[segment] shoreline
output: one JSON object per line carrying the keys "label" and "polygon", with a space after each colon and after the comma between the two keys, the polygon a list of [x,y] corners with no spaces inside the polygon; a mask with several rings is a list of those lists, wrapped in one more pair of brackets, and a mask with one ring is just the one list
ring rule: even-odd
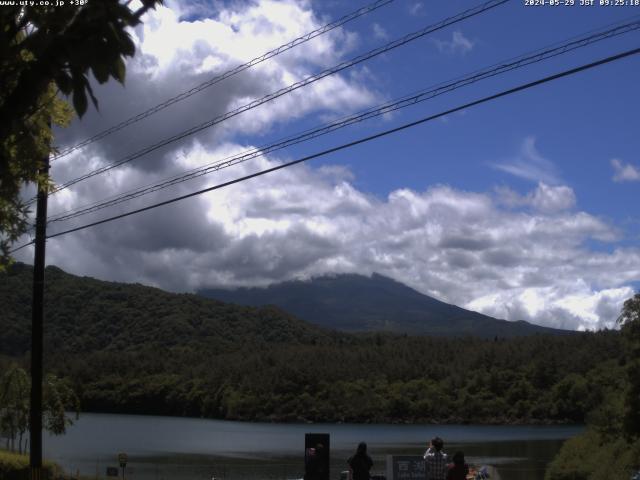
{"label": "shoreline", "polygon": [[[111,410],[80,410],[79,414],[120,415],[125,415],[147,417],[154,417],[218,421],[244,423],[253,423],[269,425],[281,424],[286,425],[406,425],[417,425],[432,426],[441,425],[482,426],[493,427],[502,426],[525,427],[550,427],[554,426],[563,427],[586,427],[586,423],[579,423],[568,421],[544,420],[532,419],[528,422],[516,420],[501,421],[497,419],[493,421],[467,421],[460,418],[436,419],[407,419],[383,418],[363,421],[341,420],[334,420],[330,419],[315,421],[299,417],[293,418],[289,416],[274,416],[254,418],[232,418],[210,417],[198,417],[186,415],[168,415],[160,413],[137,412],[124,409],[115,409]],[[71,412],[66,412],[71,416]]]}

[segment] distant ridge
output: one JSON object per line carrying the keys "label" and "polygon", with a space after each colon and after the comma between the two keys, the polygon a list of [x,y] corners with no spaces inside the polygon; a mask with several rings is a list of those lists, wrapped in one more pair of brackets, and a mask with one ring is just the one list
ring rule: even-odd
{"label": "distant ridge", "polygon": [[200,295],[226,302],[250,306],[274,305],[302,319],[323,327],[345,331],[388,331],[398,333],[445,336],[513,337],[537,334],[568,334],[572,331],[542,327],[523,321],[513,321],[500,320],[434,299],[390,278],[377,274],[370,277],[354,274],[341,274],[314,278],[307,281],[290,281],[272,285],[266,288],[212,289],[198,291]]}
{"label": "distant ridge", "polygon": [[[142,285],[103,281],[88,277],[75,276],[53,266],[48,266],[46,270],[45,301],[46,326],[45,333],[45,351],[82,353],[138,351],[147,348],[163,351],[186,344],[198,352],[223,352],[236,349],[240,344],[260,344],[285,343],[290,345],[318,343],[330,338],[332,334],[316,326],[306,323],[275,307],[255,308],[226,304],[191,294],[177,294]],[[18,356],[26,354],[30,347],[31,294],[33,267],[17,262],[4,273],[0,273],[0,355]]]}
{"label": "distant ridge", "polygon": [[[67,379],[80,398],[82,411],[183,416],[271,422],[454,423],[516,424],[583,423],[587,413],[600,405],[599,399],[618,393],[624,370],[620,332],[576,333],[572,335],[531,335],[508,339],[465,337],[463,341],[455,337],[392,334],[383,332],[354,334],[330,330],[305,322],[275,306],[255,307],[229,304],[191,294],[176,294],[141,285],[112,282],[76,276],[52,266],[46,268],[45,300],[44,363],[46,371]],[[337,276],[294,285],[303,288],[323,286],[321,300],[335,308],[336,300],[352,308],[365,301],[370,305],[363,313],[382,316],[385,301],[402,299],[407,311],[427,304],[457,313],[477,328],[485,320],[486,334],[523,332],[527,324],[502,322],[435,301],[385,277]],[[14,364],[29,368],[32,266],[16,263],[0,274],[0,377]],[[333,295],[337,284],[342,297]]]}

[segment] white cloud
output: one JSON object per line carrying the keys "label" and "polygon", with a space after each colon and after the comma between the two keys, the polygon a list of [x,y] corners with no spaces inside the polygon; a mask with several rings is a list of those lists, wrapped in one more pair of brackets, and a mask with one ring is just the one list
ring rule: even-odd
{"label": "white cloud", "polygon": [[[48,261],[75,272],[109,279],[147,283],[179,291],[218,285],[263,285],[284,280],[338,272],[382,273],[443,300],[510,320],[523,319],[550,326],[585,329],[612,326],[623,300],[633,294],[629,284],[640,279],[640,249],[595,251],[588,246],[591,239],[607,242],[616,240],[616,230],[587,212],[575,211],[565,199],[556,203],[566,208],[550,208],[540,197],[574,199],[574,194],[567,186],[549,187],[542,185],[522,196],[517,211],[494,194],[463,191],[445,185],[433,186],[422,192],[406,189],[395,190],[383,199],[363,193],[353,186],[353,175],[343,167],[296,166],[171,206],[49,242]],[[178,187],[172,195],[190,191],[279,164],[279,160],[263,158],[251,164],[245,164]],[[221,148],[198,144],[184,149],[185,157],[195,164],[242,148],[231,143]],[[130,168],[118,179],[122,188],[149,174]]]}
{"label": "white cloud", "polygon": [[414,16],[420,15],[424,13],[424,3],[419,1],[420,2],[414,2],[409,5],[409,13]]}
{"label": "white cloud", "polygon": [[614,169],[614,174],[613,179],[615,182],[636,181],[640,181],[640,168],[633,165],[629,163],[624,163],[620,160],[615,158],[611,160],[611,164]]}
{"label": "white cloud", "polygon": [[[333,272],[383,273],[437,298],[511,320],[524,319],[551,325],[590,328],[610,324],[632,283],[640,279],[640,249],[593,250],[590,241],[613,242],[621,234],[602,220],[576,208],[575,192],[561,182],[553,164],[536,152],[534,138],[528,138],[516,160],[496,167],[536,182],[537,186],[523,195],[506,188],[496,193],[462,191],[444,184],[422,190],[398,189],[381,199],[359,190],[353,174],[344,166],[298,166],[119,221],[50,240],[46,260],[72,272],[106,279],[151,284],[179,292],[217,285],[258,285]],[[102,100],[100,113],[90,112],[69,131],[59,132],[63,144],[75,142],[207,79],[225,65],[236,65],[321,24],[304,3],[262,1],[206,19],[189,21],[191,13],[163,6],[135,33],[142,54],[129,63],[127,89],[111,84],[95,88]],[[338,114],[372,104],[377,98],[355,75],[333,77],[236,118],[216,128],[161,149],[149,156],[51,197],[50,213],[75,207],[209,163],[250,147],[275,125],[291,125],[304,115]],[[330,63],[338,63],[354,36],[338,29],[157,114],[136,128],[127,129],[53,164],[54,180],[61,182],[109,162],[150,143],[222,113],[248,99],[262,96]],[[287,159],[269,156],[176,186],[109,210],[113,215],[277,165]],[[51,233],[99,218],[100,214],[50,228]],[[18,259],[30,261],[28,249]]]}
{"label": "white cloud", "polygon": [[529,136],[524,141],[519,154],[514,158],[508,162],[496,163],[492,165],[496,169],[501,170],[515,176],[538,183],[540,182],[550,185],[556,185],[561,183],[560,175],[555,165],[549,160],[543,157],[537,150],[535,137]]}
{"label": "white cloud", "polygon": [[[94,87],[98,97],[102,99],[99,112],[90,112],[71,129],[58,132],[61,144],[71,144],[90,136],[111,124],[115,124],[156,104],[260,55],[305,33],[318,28],[327,20],[317,18],[305,2],[263,0],[219,12],[218,16],[190,21],[184,20],[180,9],[174,4],[159,7],[146,16],[144,24],[136,28],[134,35],[138,51],[135,57],[128,63],[126,89],[114,83]],[[104,144],[102,154],[117,158],[189,127],[203,123],[251,101],[271,93],[344,60],[344,56],[356,44],[354,33],[338,28],[290,50],[222,82],[166,109],[145,121],[145,127],[121,131]],[[379,101],[376,94],[350,78],[347,71],[344,75],[333,75],[236,118],[198,135],[210,138],[243,132],[264,134],[277,125],[294,120],[310,113],[340,113],[360,109]],[[115,102],[104,99],[118,98]]]}
{"label": "white cloud", "polygon": [[461,54],[465,54],[474,49],[475,43],[466,37],[464,35],[461,31],[453,31],[451,40],[444,40],[436,39],[432,40],[440,52],[450,54],[460,53]]}
{"label": "white cloud", "polygon": [[523,196],[507,187],[500,187],[496,188],[496,192],[500,201],[504,204],[511,207],[530,206],[540,211],[549,213],[562,211],[570,209],[575,206],[576,201],[575,194],[571,188],[565,185],[551,186],[541,182],[535,190]]}
{"label": "white cloud", "polygon": [[381,25],[376,22],[374,22],[372,26],[372,29],[374,37],[381,40],[385,40],[389,39],[389,35],[385,29]]}
{"label": "white cloud", "polygon": [[468,303],[466,307],[475,310],[500,318],[514,317],[536,322],[542,325],[567,329],[588,330],[616,327],[616,319],[625,300],[631,297],[634,293],[633,289],[627,286],[596,291],[581,283],[577,285],[559,286],[547,286],[519,288],[487,295]]}

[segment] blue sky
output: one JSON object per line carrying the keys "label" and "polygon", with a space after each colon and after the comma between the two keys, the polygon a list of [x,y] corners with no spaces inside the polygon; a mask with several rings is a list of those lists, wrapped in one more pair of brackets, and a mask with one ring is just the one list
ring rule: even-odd
{"label": "blue sky", "polygon": [[[639,104],[640,56],[635,56],[507,97],[299,166],[159,210],[50,241],[48,261],[74,273],[154,285],[180,292],[215,286],[264,285],[279,281],[336,273],[385,274],[437,298],[501,318],[578,329],[612,327],[622,302],[640,287],[640,216],[638,212],[640,165],[637,108]],[[245,113],[130,164],[51,196],[50,213],[72,210],[114,194],[148,184],[242,151],[439,83],[640,14],[640,7],[529,6],[514,0]],[[58,145],[67,147],[220,73],[344,15],[366,3],[350,1],[258,0],[251,2],[166,2],[132,33],[139,51],[128,64],[127,85],[95,86],[102,107],[58,134]],[[385,43],[479,4],[471,1],[426,2],[396,0],[374,12],[232,78],[154,116],[54,163],[53,179],[61,183],[206,120],[222,114]],[[224,181],[431,115],[533,80],[639,46],[640,35],[637,31],[466,87],[394,113],[78,219],[49,227],[55,232]]]}
{"label": "blue sky", "polygon": [[[569,185],[575,190],[579,206],[627,225],[632,236],[640,234],[640,217],[629,207],[640,199],[637,182],[612,182],[614,174],[611,158],[638,165],[638,125],[633,106],[640,104],[640,65],[637,58],[631,58],[468,110],[464,116],[454,114],[446,123],[438,121],[357,149],[369,160],[353,163],[351,151],[342,155],[352,166],[362,188],[383,195],[399,187],[422,189],[433,183],[441,182],[472,190],[485,190],[504,183],[522,192],[527,190],[534,179],[517,178],[490,165],[512,162],[519,157],[526,138],[534,138],[536,150],[549,164],[548,173],[558,182]],[[386,97],[393,98],[466,74],[475,70],[640,14],[640,8],[586,7],[525,7],[522,2],[514,1],[397,50],[367,64],[376,76],[374,84]],[[632,33],[514,72],[494,80],[483,82],[418,106],[398,117],[398,123],[441,111],[522,83],[638,46],[640,34]],[[474,2],[451,1],[447,2],[403,2],[385,7],[358,23],[355,30],[371,37],[375,23],[392,39],[478,4]],[[452,42],[455,32],[469,42],[468,46],[438,49],[438,42]],[[403,163],[391,169],[384,159],[392,155],[402,158]],[[327,10],[336,17],[345,12],[343,4]],[[370,131],[368,124],[361,132]],[[381,161],[371,162],[377,156]]]}

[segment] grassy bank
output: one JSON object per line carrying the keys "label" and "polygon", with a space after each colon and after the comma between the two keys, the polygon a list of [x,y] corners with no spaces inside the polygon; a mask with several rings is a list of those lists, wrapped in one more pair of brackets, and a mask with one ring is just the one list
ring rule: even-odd
{"label": "grassy bank", "polygon": [[[29,480],[30,476],[29,465],[29,456],[3,450],[0,450],[0,479],[5,480]],[[72,477],[65,475],[62,469],[56,463],[45,461],[43,465],[43,469],[42,480],[71,480]]]}

